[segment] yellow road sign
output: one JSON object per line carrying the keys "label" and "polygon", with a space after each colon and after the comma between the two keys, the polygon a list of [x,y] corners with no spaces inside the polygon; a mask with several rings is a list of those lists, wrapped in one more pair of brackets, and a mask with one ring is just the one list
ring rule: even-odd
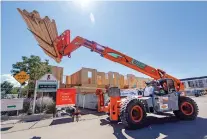
{"label": "yellow road sign", "polygon": [[28,80],[29,78],[29,76],[26,72],[22,71],[20,72],[13,77],[21,84]]}

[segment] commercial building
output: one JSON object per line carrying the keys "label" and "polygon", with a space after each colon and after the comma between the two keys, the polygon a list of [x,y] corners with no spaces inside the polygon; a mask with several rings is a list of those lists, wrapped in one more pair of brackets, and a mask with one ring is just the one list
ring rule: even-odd
{"label": "commercial building", "polygon": [[182,79],[180,80],[184,83],[186,91],[187,90],[195,89],[198,90],[206,90],[207,88],[207,76],[200,76],[202,77],[198,77],[188,78]]}

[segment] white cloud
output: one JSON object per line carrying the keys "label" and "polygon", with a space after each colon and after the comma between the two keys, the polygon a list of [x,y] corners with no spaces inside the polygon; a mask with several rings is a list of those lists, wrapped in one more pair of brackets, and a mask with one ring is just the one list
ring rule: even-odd
{"label": "white cloud", "polygon": [[15,88],[16,87],[19,87],[20,85],[20,83],[16,81],[14,77],[10,74],[2,74],[1,77],[1,83],[5,81],[7,81],[13,84]]}
{"label": "white cloud", "polygon": [[94,13],[90,13],[90,19],[93,24],[95,23],[95,18],[93,14]]}

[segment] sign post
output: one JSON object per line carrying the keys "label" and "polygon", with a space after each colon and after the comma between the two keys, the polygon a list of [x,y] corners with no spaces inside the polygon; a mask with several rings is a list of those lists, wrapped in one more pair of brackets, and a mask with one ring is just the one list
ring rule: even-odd
{"label": "sign post", "polygon": [[[18,95],[18,97],[19,99],[21,94],[22,96],[22,84],[26,82],[24,81],[27,81],[29,79],[29,75],[24,71],[21,71],[14,76],[14,77],[20,84],[20,89]],[[17,111],[17,116],[18,114],[18,109]]]}

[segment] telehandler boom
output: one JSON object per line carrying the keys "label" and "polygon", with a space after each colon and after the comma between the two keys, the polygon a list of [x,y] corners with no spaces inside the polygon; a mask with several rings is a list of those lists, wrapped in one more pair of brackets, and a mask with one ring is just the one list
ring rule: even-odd
{"label": "telehandler boom", "polygon": [[[103,93],[101,89],[97,89],[96,93],[98,97],[98,111],[103,111],[109,113],[110,119],[112,121],[116,121],[120,120],[127,127],[132,128],[136,128],[142,124],[145,119],[147,113],[157,113],[164,112],[173,111],[176,116],[181,119],[185,119],[192,120],[196,118],[198,113],[198,108],[196,103],[190,98],[184,96],[180,96],[179,92],[184,91],[184,86],[182,82],[178,79],[166,73],[162,70],[154,68],[124,54],[109,47],[98,44],[97,42],[88,40],[82,37],[78,36],[71,40],[70,34],[70,30],[65,30],[59,37],[57,34],[57,29],[55,24],[55,21],[49,22],[48,17],[41,19],[37,10],[30,13],[25,10],[21,11],[19,8],[18,10],[20,13],[38,42],[40,46],[48,56],[52,57],[55,61],[59,63],[64,56],[71,57],[71,53],[82,46],[87,48],[105,58],[114,62],[116,62],[142,73],[162,83],[167,83],[167,92],[163,95],[159,93],[159,90],[156,90],[157,86],[155,85],[150,85],[155,88],[154,95],[146,97],[120,97],[120,88],[114,87],[108,88],[108,94],[110,98],[110,102],[105,107]],[[48,50],[53,49],[53,52]]]}

